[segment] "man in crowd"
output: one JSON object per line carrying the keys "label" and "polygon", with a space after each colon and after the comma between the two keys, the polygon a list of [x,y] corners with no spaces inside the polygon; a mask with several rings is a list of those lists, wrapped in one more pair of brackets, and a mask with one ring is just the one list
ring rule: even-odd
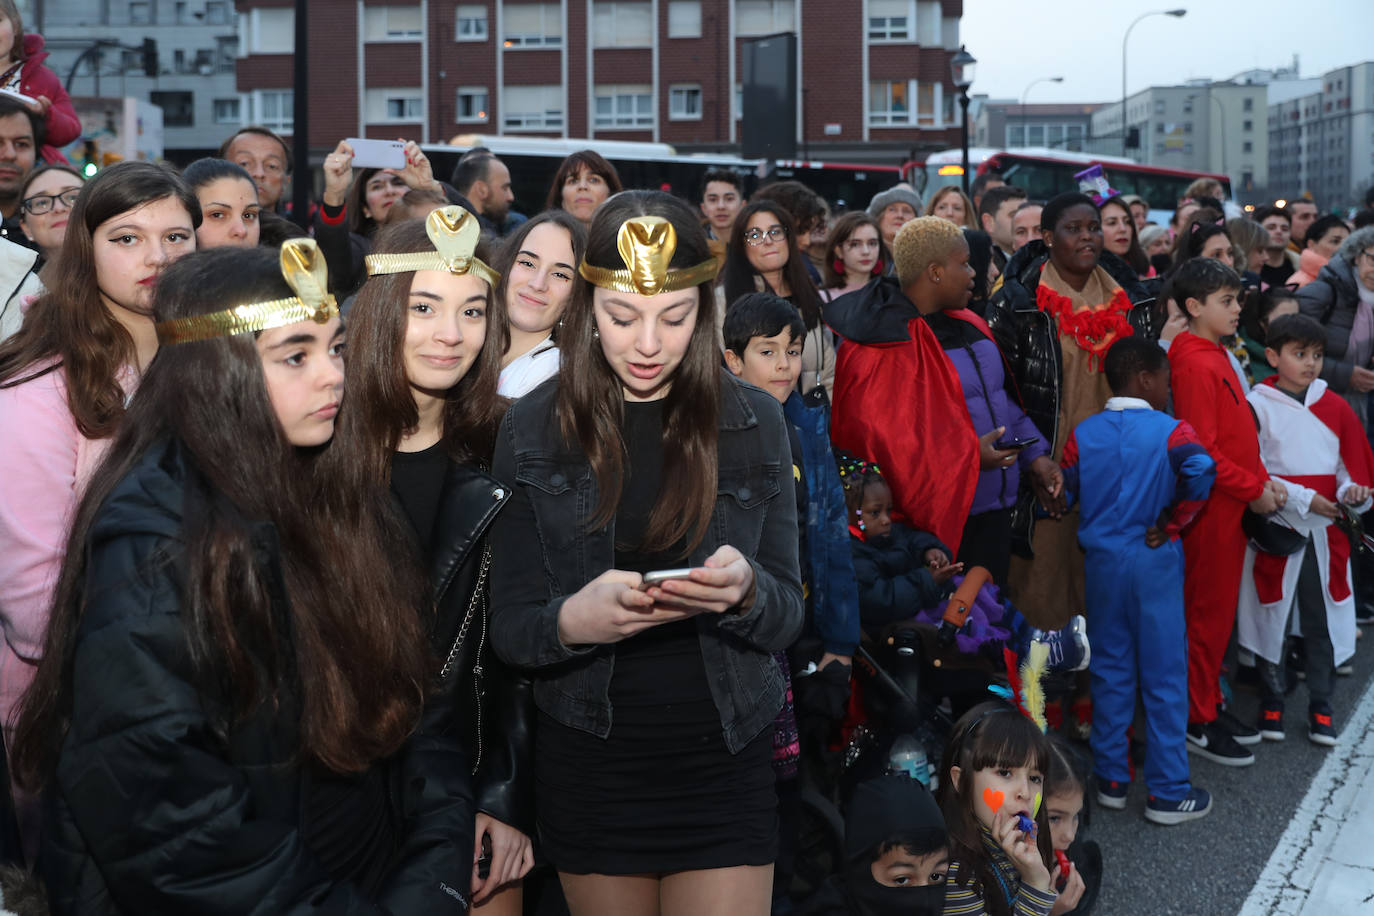
{"label": "man in crowd", "polygon": [[1290,211],[1283,208],[1268,206],[1255,211],[1255,219],[1269,235],[1269,240],[1265,247],[1265,260],[1259,271],[1261,280],[1266,287],[1285,285],[1298,267],[1299,254],[1290,251],[1291,223]]}
{"label": "man in crowd", "polygon": [[286,189],[292,172],[292,157],[287,143],[270,129],[257,126],[249,126],[241,129],[226,140],[219,150],[219,157],[238,164],[249,172],[257,187],[260,208],[269,212],[283,212],[287,201]]}
{"label": "man in crowd", "polygon": [[0,226],[0,236],[16,243],[32,247],[19,226],[22,186],[35,166],[37,151],[41,142],[42,121],[16,99],[0,96],[0,212],[3,216],[3,222]]}
{"label": "man in crowd", "polygon": [[981,202],[985,193],[994,188],[1004,186],[1006,183],[1002,176],[994,172],[986,172],[975,177],[970,186],[970,195],[976,212],[981,209]]}
{"label": "man in crowd", "polygon": [[742,178],[735,172],[726,168],[712,168],[704,174],[701,185],[700,209],[705,219],[708,237],[712,242],[728,243],[734,220],[743,203],[742,188]]}
{"label": "man in crowd", "polygon": [[1026,200],[1021,203],[1014,213],[1012,221],[1013,229],[1013,251],[1018,250],[1033,239],[1041,239],[1041,215],[1044,205],[1038,201]]}
{"label": "man in crowd", "polygon": [[1289,202],[1285,208],[1290,218],[1290,224],[1289,249],[1300,254],[1305,247],[1308,229],[1316,219],[1318,214],[1318,208],[1313,201],[1306,199],[1300,199]]}
{"label": "man in crowd", "polygon": [[493,154],[486,150],[468,153],[461,158],[453,173],[452,184],[457,192],[471,202],[479,217],[479,222],[485,230],[498,237],[503,234],[510,207],[514,200],[509,168]]}
{"label": "man in crowd", "polygon": [[983,195],[978,211],[983,231],[989,235],[993,242],[992,258],[1000,274],[1016,247],[1014,234],[1013,219],[1020,205],[1026,201],[1028,194],[1022,189],[1003,184],[987,190]]}

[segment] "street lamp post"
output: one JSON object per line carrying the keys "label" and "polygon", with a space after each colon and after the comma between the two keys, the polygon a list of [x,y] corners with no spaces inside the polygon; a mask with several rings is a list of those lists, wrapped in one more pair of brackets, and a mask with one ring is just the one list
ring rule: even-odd
{"label": "street lamp post", "polygon": [[969,136],[968,114],[969,102],[968,91],[974,80],[976,60],[961,44],[960,50],[950,59],[952,82],[960,94],[961,119],[962,182],[964,194],[968,194],[970,189]]}
{"label": "street lamp post", "polygon": [[1126,112],[1127,90],[1127,45],[1130,34],[1136,24],[1148,17],[1162,15],[1178,18],[1185,16],[1188,10],[1181,8],[1170,10],[1146,12],[1135,19],[1128,27],[1123,38],[1122,69],[1121,121],[1122,151],[1123,156],[1127,156],[1127,119]]}
{"label": "street lamp post", "polygon": [[1060,76],[1046,77],[1037,79],[1028,84],[1022,94],[1020,107],[1021,123],[1023,130],[1023,142],[1022,146],[1029,146],[1028,135],[1028,117],[1026,111],[1026,103],[1029,92],[1034,86],[1045,82],[1062,83],[1064,78]]}

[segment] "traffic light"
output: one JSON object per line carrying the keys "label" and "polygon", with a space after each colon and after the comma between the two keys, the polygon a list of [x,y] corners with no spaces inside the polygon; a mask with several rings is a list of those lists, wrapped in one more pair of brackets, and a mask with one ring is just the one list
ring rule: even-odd
{"label": "traffic light", "polygon": [[93,177],[97,172],[100,166],[100,157],[97,142],[92,139],[85,139],[83,143],[82,160],[83,158],[82,172],[88,178]]}
{"label": "traffic light", "polygon": [[156,78],[159,74],[159,63],[157,43],[155,39],[145,38],[142,43],[143,68],[146,76]]}

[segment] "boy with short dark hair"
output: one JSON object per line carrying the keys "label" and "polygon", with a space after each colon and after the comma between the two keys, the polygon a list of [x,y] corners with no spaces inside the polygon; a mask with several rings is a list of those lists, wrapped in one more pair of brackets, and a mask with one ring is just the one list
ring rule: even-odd
{"label": "boy with short dark hair", "polygon": [[1238,643],[1256,655],[1263,691],[1259,728],[1264,739],[1284,740],[1283,713],[1285,644],[1291,616],[1296,613],[1300,625],[1308,695],[1308,735],[1311,742],[1330,747],[1336,740],[1330,700],[1334,670],[1354,654],[1356,633],[1350,563],[1351,546],[1345,533],[1334,524],[1344,504],[1360,514],[1370,508],[1370,484],[1374,482],[1374,458],[1360,421],[1344,398],[1330,391],[1320,375],[1326,338],[1324,326],[1308,316],[1291,315],[1270,323],[1265,357],[1278,373],[1252,389],[1247,399],[1259,426],[1259,450],[1267,468],[1288,491],[1287,505],[1277,514],[1277,523],[1297,533],[1302,545],[1290,555],[1267,553],[1248,547],[1238,615]]}
{"label": "boy with short dark hair", "polygon": [[1212,806],[1209,794],[1191,784],[1185,747],[1187,658],[1184,605],[1184,549],[1178,538],[1206,502],[1217,468],[1190,425],[1167,415],[1170,370],[1167,356],[1154,342],[1130,336],[1115,343],[1104,358],[1104,372],[1113,393],[1102,412],[1080,422],[1067,441],[1062,458],[1066,490],[1077,496],[1081,515],[1077,536],[1086,553],[1086,590],[1093,649],[1089,666],[1093,704],[1091,740],[1100,802],[1105,807],[1124,810],[1130,777],[1127,731],[1135,714],[1137,686],[1144,706],[1148,738],[1144,775],[1149,794],[1145,817],[1167,826],[1206,815]]}
{"label": "boy with short dark hair", "polygon": [[1221,708],[1220,674],[1223,656],[1233,630],[1247,546],[1240,520],[1247,506],[1258,514],[1269,514],[1282,506],[1287,497],[1283,485],[1270,479],[1261,460],[1254,419],[1221,339],[1236,333],[1240,314],[1241,278],[1229,267],[1215,259],[1198,258],[1185,263],[1172,280],[1172,295],[1187,315],[1188,329],[1178,334],[1170,348],[1175,416],[1189,423],[1216,464],[1216,479],[1207,503],[1183,537],[1188,655],[1189,751],[1226,766],[1249,766],[1255,758],[1244,746],[1259,743],[1259,733]]}

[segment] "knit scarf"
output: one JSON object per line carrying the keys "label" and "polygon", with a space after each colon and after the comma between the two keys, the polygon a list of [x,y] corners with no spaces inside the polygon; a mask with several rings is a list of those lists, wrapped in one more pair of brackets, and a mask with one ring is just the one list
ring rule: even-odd
{"label": "knit scarf", "polygon": [[1052,262],[1046,261],[1036,295],[1038,309],[1056,319],[1061,333],[1071,336],[1079,347],[1088,354],[1090,363],[1100,372],[1107,349],[1119,339],[1133,335],[1134,329],[1126,318],[1132,306],[1127,295],[1102,267],[1095,268],[1083,290],[1076,291],[1062,278]]}

